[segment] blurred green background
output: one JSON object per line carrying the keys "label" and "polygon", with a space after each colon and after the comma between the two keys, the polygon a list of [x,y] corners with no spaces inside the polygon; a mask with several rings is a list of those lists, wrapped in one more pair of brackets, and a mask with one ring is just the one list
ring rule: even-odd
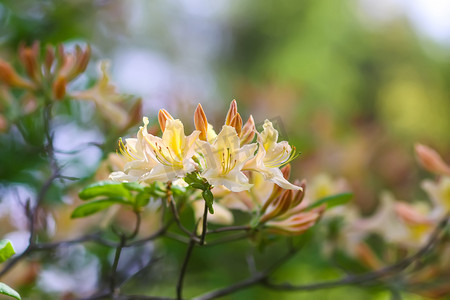
{"label": "blurred green background", "polygon": [[[181,119],[192,129],[192,115],[197,103],[201,102],[214,128],[220,128],[231,100],[236,98],[244,120],[252,113],[259,126],[267,118],[275,120],[283,136],[296,146],[302,155],[293,163],[293,177],[310,179],[321,173],[346,178],[355,193],[355,201],[366,214],[376,206],[380,189],[391,189],[399,199],[409,200],[424,197],[418,185],[421,174],[414,161],[413,146],[416,141],[431,145],[446,157],[450,157],[450,2],[443,0],[339,0],[266,0],[203,1],[197,0],[168,1],[120,0],[46,0],[39,1],[17,0],[1,0],[0,5],[0,56],[6,60],[13,57],[20,43],[38,40],[45,44],[91,44],[94,60],[109,59],[112,64],[112,79],[122,92],[141,96],[144,101],[144,114],[154,121],[159,108],[165,108]],[[188,296],[236,280],[236,269],[245,263],[245,257],[234,257],[218,248],[214,253],[199,250],[190,266],[200,272],[187,279]],[[321,299],[390,299],[390,293],[375,289],[343,288],[335,290],[294,294],[269,292],[259,287],[232,296],[227,299],[310,299],[314,297]],[[335,274],[330,263],[315,257],[319,243],[314,243],[295,259],[283,268],[283,276],[297,283],[330,278]],[[185,247],[169,243],[166,250],[176,257],[182,256]],[[0,171],[3,183],[24,181],[8,173]],[[237,260],[221,267],[214,261],[223,256]],[[93,173],[101,157],[98,153],[89,164]],[[87,72],[95,77],[95,64],[91,63]],[[407,295],[404,299],[422,299],[418,296]]]}

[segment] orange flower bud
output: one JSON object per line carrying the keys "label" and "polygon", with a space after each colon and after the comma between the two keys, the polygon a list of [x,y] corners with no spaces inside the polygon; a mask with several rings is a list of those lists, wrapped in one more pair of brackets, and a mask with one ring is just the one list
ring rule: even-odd
{"label": "orange flower bud", "polygon": [[417,158],[420,164],[427,170],[434,173],[450,175],[450,166],[444,162],[441,156],[433,149],[424,145],[420,144],[416,144],[415,147]]}
{"label": "orange flower bud", "polygon": [[291,172],[291,166],[292,165],[288,164],[286,165],[280,169],[282,173],[284,178],[287,179],[289,179]]}
{"label": "orange flower bud", "polygon": [[140,97],[134,104],[130,110],[130,112],[128,116],[128,122],[125,126],[124,130],[125,130],[133,126],[142,120],[142,100]]}
{"label": "orange flower bud", "polygon": [[166,131],[165,130],[166,121],[169,119],[171,120],[175,119],[164,109],[162,109],[159,111],[158,118],[159,124],[162,132]]}
{"label": "orange flower bud", "polygon": [[0,115],[0,131],[1,133],[5,133],[8,130],[9,126],[8,122],[4,116],[2,115]]}
{"label": "orange flower bud", "polygon": [[294,196],[293,200],[292,207],[295,207],[299,205],[303,200],[305,195],[306,187],[306,181],[304,180],[300,181],[302,182],[295,181],[294,184],[301,187],[301,189],[294,192]]}
{"label": "orange flower bud", "polygon": [[356,254],[363,263],[367,266],[372,269],[378,269],[382,267],[383,265],[372,250],[365,244],[361,243],[357,245],[356,250]]}
{"label": "orange flower bud", "polygon": [[293,198],[293,191],[291,190],[283,190],[283,191],[280,196],[275,199],[269,206],[272,209],[268,209],[266,213],[261,217],[260,222],[261,223],[263,223],[282,215],[288,211],[291,207],[292,202]]}
{"label": "orange flower bud", "polygon": [[86,69],[90,59],[91,53],[91,49],[89,45],[88,45],[84,51],[80,50],[82,49],[78,47],[77,50],[77,59],[76,63],[77,63],[75,74],[76,76],[84,72]]}
{"label": "orange flower bud", "polygon": [[270,232],[287,235],[298,235],[304,233],[308,229],[314,225],[320,218],[324,210],[318,208],[313,210],[305,212],[300,212],[285,219],[279,220],[270,221],[265,224]]}
{"label": "orange flower bud", "polygon": [[51,69],[52,66],[55,58],[55,53],[53,47],[48,45],[46,49],[46,51],[44,61],[44,67],[45,73],[48,77],[50,75]]}
{"label": "orange flower bud", "polygon": [[26,47],[22,45],[20,46],[19,51],[19,57],[29,77],[36,82],[40,80],[41,75],[40,72],[38,65],[39,45],[38,43],[34,43],[32,47],[33,48]]}
{"label": "orange flower bud", "polygon": [[239,113],[236,113],[236,114],[231,121],[229,125],[230,126],[234,127],[238,136],[240,136],[242,128],[242,119]]}
{"label": "orange flower bud", "polygon": [[54,82],[52,87],[53,97],[57,100],[61,100],[64,98],[66,91],[66,85],[67,83],[65,77],[61,76],[58,76]]}
{"label": "orange flower bud", "polygon": [[230,107],[226,117],[225,124],[226,125],[230,125],[230,124],[232,120],[235,116],[237,113],[237,105],[236,100],[233,100],[230,105]]}
{"label": "orange flower bud", "polygon": [[0,59],[0,81],[5,83],[10,86],[23,88],[32,89],[34,88],[34,85],[30,82],[18,75],[15,70],[14,70],[10,64]]}
{"label": "orange flower bud", "polygon": [[202,107],[199,103],[194,113],[194,120],[195,128],[201,132],[199,138],[201,140],[206,141],[207,139],[207,130],[208,124],[206,116]]}
{"label": "orange flower bud", "polygon": [[[274,185],[271,194],[264,204],[262,208],[261,207],[261,212],[264,213],[267,208],[276,198],[280,196],[283,191],[283,187],[282,189],[279,185]],[[291,169],[290,164],[288,164],[281,169],[283,176],[285,179],[289,179]]]}
{"label": "orange flower bud", "polygon": [[253,139],[255,135],[256,130],[254,120],[252,116],[250,114],[250,117],[242,128],[240,136],[240,142],[241,146],[242,146],[251,142],[252,142]]}

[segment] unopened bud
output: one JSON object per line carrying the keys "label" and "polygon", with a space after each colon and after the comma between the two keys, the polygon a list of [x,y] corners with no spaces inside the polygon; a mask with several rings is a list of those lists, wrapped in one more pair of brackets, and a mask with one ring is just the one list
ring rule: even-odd
{"label": "unopened bud", "polygon": [[61,100],[64,98],[66,91],[66,85],[67,83],[65,77],[61,76],[58,76],[54,82],[52,87],[53,97],[57,100]]}
{"label": "unopened bud", "polygon": [[237,105],[236,100],[233,100],[230,105],[230,107],[227,114],[225,122],[225,125],[230,125],[230,124],[232,120],[235,116],[237,113]]}
{"label": "unopened bud", "polygon": [[324,211],[318,210],[313,210],[306,212],[300,212],[293,215],[285,219],[270,221],[266,223],[269,231],[274,232],[279,234],[292,235],[297,235],[301,234],[314,225],[320,218],[323,212]]}
{"label": "unopened bud", "polygon": [[46,51],[44,61],[44,69],[47,76],[49,76],[50,75],[52,66],[55,58],[55,54],[54,49],[52,46],[48,45],[46,49]]}
{"label": "unopened bud", "polygon": [[9,126],[8,122],[4,116],[2,115],[0,115],[0,131],[1,133],[5,133],[8,130]]}
{"label": "unopened bud", "polygon": [[306,182],[307,181],[303,180],[300,182],[296,180],[293,184],[301,187],[301,189],[295,191],[292,205],[294,207],[298,206],[303,200],[305,195],[306,187]]}
{"label": "unopened bud", "polygon": [[372,250],[365,244],[361,243],[356,246],[356,254],[359,259],[365,264],[372,269],[378,269],[383,266],[383,265]]}
{"label": "unopened bud", "polygon": [[19,50],[19,56],[24,67],[29,77],[36,82],[40,80],[40,74],[38,64],[38,44],[35,43],[32,48],[25,47],[22,45]]}
{"label": "unopened bud", "polygon": [[199,140],[207,141],[208,124],[206,116],[202,107],[199,103],[194,113],[194,120],[195,128],[201,132],[199,136]]}
{"label": "unopened bud", "polygon": [[238,136],[240,136],[242,128],[242,119],[239,113],[237,113],[233,118],[231,121],[229,126],[230,126],[234,127]]}
{"label": "unopened bud", "polygon": [[142,118],[142,100],[140,97],[134,104],[130,110],[130,112],[128,116],[128,122],[125,127],[124,130],[128,129],[138,123]]}
{"label": "unopened bud", "polygon": [[291,190],[284,190],[279,197],[278,197],[268,206],[272,206],[272,209],[270,210],[261,217],[260,222],[261,223],[267,222],[267,221],[275,218],[287,212],[291,206],[292,201],[293,197],[293,191]]}
{"label": "unopened bud", "polygon": [[416,144],[415,147],[417,158],[420,164],[427,170],[434,173],[450,175],[450,166],[444,162],[441,156],[433,149],[424,145],[420,144]]}
{"label": "unopened bud", "polygon": [[254,120],[252,116],[250,114],[250,116],[245,124],[242,128],[242,130],[240,136],[240,142],[241,146],[252,142],[255,135],[255,131],[256,131]]}
{"label": "unopened bud", "polygon": [[81,51],[79,55],[77,55],[77,58],[76,75],[78,75],[84,72],[86,69],[90,59],[91,53],[91,49],[89,45],[88,45],[84,51]]}
{"label": "unopened bud", "polygon": [[284,178],[288,180],[290,176],[291,172],[291,166],[292,165],[288,164],[286,165],[280,169],[282,173]]}
{"label": "unopened bud", "polygon": [[165,109],[161,109],[159,112],[158,117],[158,121],[162,132],[166,131],[165,130],[167,120],[173,120],[173,118]]}
{"label": "unopened bud", "polygon": [[18,75],[15,70],[14,70],[10,64],[0,59],[0,82],[3,82],[10,86],[23,88],[32,89],[35,87],[32,83]]}

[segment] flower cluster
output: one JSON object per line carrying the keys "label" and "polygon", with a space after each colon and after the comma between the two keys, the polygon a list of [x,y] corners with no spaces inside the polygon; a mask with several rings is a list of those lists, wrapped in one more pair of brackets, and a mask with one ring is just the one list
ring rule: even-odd
{"label": "flower cluster", "polygon": [[[308,210],[306,203],[302,203],[306,183],[296,180],[293,185],[288,179],[290,172],[290,163],[296,156],[296,150],[286,141],[278,141],[279,134],[270,121],[265,119],[261,133],[256,131],[254,119],[251,115],[245,124],[237,110],[237,102],[233,99],[221,130],[218,135],[209,123],[200,103],[196,108],[194,116],[195,131],[186,136],[182,122],[163,109],[159,111],[158,119],[162,134],[160,138],[149,133],[147,129],[149,122],[148,118],[143,118],[144,126],[140,127],[136,137],[119,141],[119,151],[126,162],[122,171],[117,171],[110,174],[110,180],[122,182],[137,182],[147,184],[158,182],[189,186],[203,190],[203,198],[210,207],[210,215],[209,222],[221,224],[230,224],[234,221],[230,209],[238,209],[254,214],[253,225],[270,228],[272,232],[287,234],[300,234],[316,223],[323,211],[324,206]],[[195,198],[192,205],[197,219],[202,219],[202,205]],[[214,210],[212,199],[221,199],[220,203],[214,201]],[[215,209],[216,214],[212,215]]]}
{"label": "flower cluster", "polygon": [[[119,142],[121,155],[127,160],[123,171],[114,172],[110,175],[111,179],[117,181],[135,181],[147,183],[158,181],[168,182],[183,178],[190,173],[196,172],[212,186],[223,186],[233,192],[240,192],[252,188],[248,176],[248,172],[257,172],[263,175],[265,180],[270,181],[285,189],[298,190],[302,188],[292,184],[284,178],[280,168],[295,158],[295,148],[290,146],[286,141],[278,142],[278,133],[269,120],[265,121],[262,132],[256,133],[254,119],[250,116],[244,126],[241,117],[237,110],[236,101],[232,101],[226,119],[221,131],[217,134],[207,120],[200,103],[194,114],[195,131],[188,136],[185,135],[183,123],[179,120],[174,118],[165,110],[160,110],[158,118],[162,133],[162,137],[155,136],[147,132],[148,118],[143,118],[144,126],[140,127],[136,138],[130,138]],[[257,135],[257,142],[252,144],[255,134]]]}
{"label": "flower cluster", "polygon": [[[94,102],[103,118],[113,122],[107,122],[123,132],[141,120],[141,100],[119,93],[110,81],[107,62],[103,61],[99,63],[100,77],[91,88],[84,90],[73,90],[77,78],[84,74],[91,58],[91,49],[88,45],[84,48],[77,45],[72,49],[67,49],[61,44],[55,47],[47,45],[41,56],[40,43],[36,42],[30,47],[23,44],[19,47],[18,55],[21,66],[25,72],[22,76],[10,62],[0,58],[0,132],[6,132],[15,118],[16,110],[22,115],[31,114],[41,106],[48,105],[55,101],[63,101],[67,99],[85,100]],[[22,90],[17,97],[15,90]],[[18,97],[20,101],[14,101]]]}

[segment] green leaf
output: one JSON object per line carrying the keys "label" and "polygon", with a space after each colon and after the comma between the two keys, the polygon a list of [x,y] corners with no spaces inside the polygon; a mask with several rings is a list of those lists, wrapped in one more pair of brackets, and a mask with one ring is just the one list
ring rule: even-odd
{"label": "green leaf", "polygon": [[193,172],[195,173],[190,173],[186,175],[184,179],[187,184],[191,187],[196,188],[194,189],[199,189],[204,191],[210,188],[210,184],[203,178],[197,173]]}
{"label": "green leaf", "polygon": [[109,181],[101,181],[88,186],[79,193],[80,199],[84,200],[88,200],[99,196],[114,197],[123,197],[128,199],[132,196],[130,192],[122,183],[118,183]]}
{"label": "green leaf", "polygon": [[208,207],[210,213],[213,214],[214,214],[213,203],[214,197],[210,189],[207,189],[202,192],[203,199],[205,200],[206,204]]}
{"label": "green leaf", "polygon": [[186,188],[183,186],[177,185],[173,185],[171,186],[171,190],[173,194],[173,195],[178,196],[184,195],[186,192]]}
{"label": "green leaf", "polygon": [[350,193],[342,193],[340,194],[333,195],[331,196],[325,197],[315,202],[308,206],[305,210],[309,210],[316,207],[326,203],[327,209],[335,206],[342,205],[350,201],[354,194]]}
{"label": "green leaf", "polygon": [[152,196],[158,198],[162,198],[167,196],[167,191],[164,185],[160,182],[155,182],[149,186],[144,188],[144,190]]}
{"label": "green leaf", "polygon": [[144,186],[143,186],[137,182],[125,182],[121,184],[128,190],[131,191],[136,191],[140,192],[144,191]]}
{"label": "green leaf", "polygon": [[151,197],[150,194],[144,191],[139,193],[138,193],[135,199],[135,203],[136,207],[142,207],[146,206],[149,202]]}
{"label": "green leaf", "polygon": [[6,295],[14,298],[18,300],[21,300],[21,296],[13,289],[7,285],[1,282],[0,283],[0,294]]}
{"label": "green leaf", "polygon": [[111,198],[107,198],[98,200],[94,200],[79,206],[74,210],[71,216],[71,218],[80,218],[88,216],[98,212],[107,208],[115,204],[120,204],[131,205],[131,203],[127,201],[125,201],[121,198],[116,197],[116,198],[112,197]]}
{"label": "green leaf", "polygon": [[10,241],[8,240],[0,240],[0,263],[2,263],[15,254],[15,251]]}

